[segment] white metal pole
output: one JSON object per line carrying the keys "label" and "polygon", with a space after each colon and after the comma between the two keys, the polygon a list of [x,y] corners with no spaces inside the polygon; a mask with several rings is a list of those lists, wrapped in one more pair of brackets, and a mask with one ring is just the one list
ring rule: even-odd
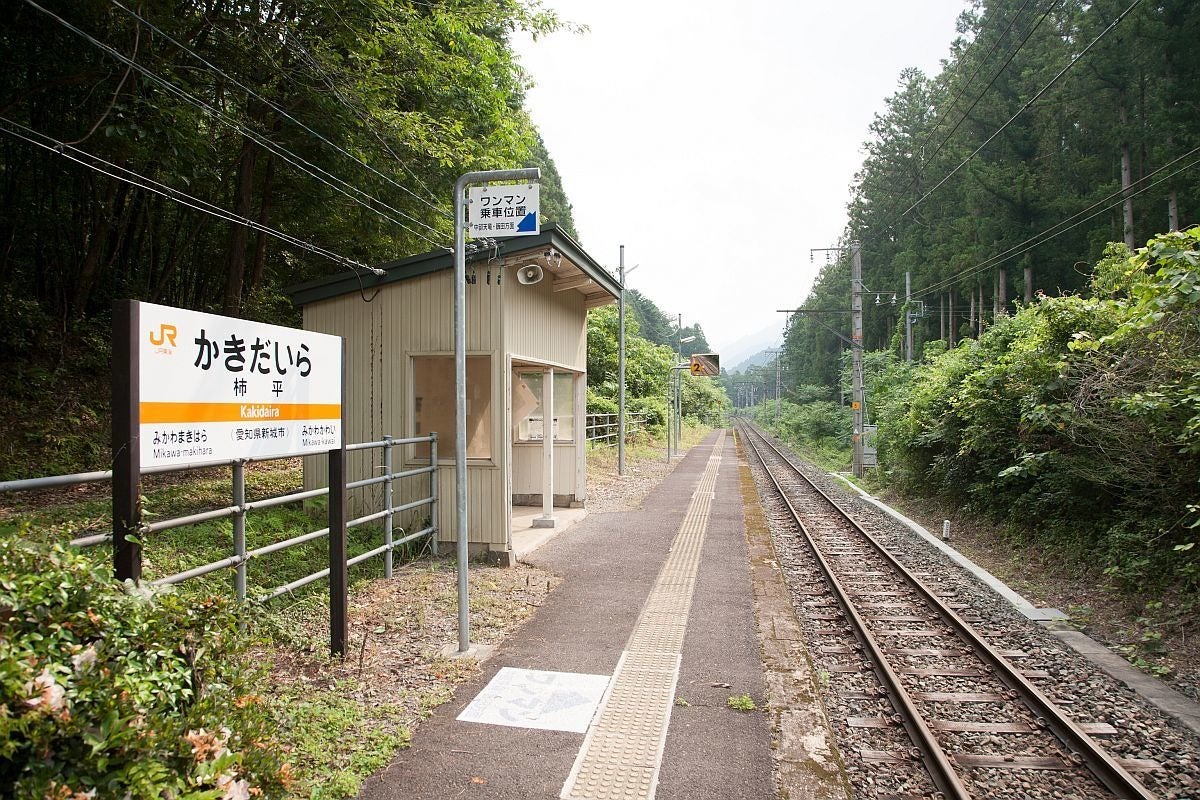
{"label": "white metal pole", "polygon": [[553,367],[543,370],[542,404],[543,418],[543,454],[542,507],[543,513],[538,527],[554,527],[553,499],[554,481],[554,394],[554,372]]}
{"label": "white metal pole", "polygon": [[625,444],[626,428],[625,417],[626,413],[625,402],[625,277],[624,250],[624,245],[620,245],[619,252],[619,274],[620,278],[619,315],[619,357],[618,371],[619,375],[618,448],[618,476],[625,476]]}
{"label": "white metal pole", "polygon": [[459,653],[469,651],[469,624],[467,491],[466,446],[466,393],[465,234],[466,214],[465,193],[468,185],[502,180],[538,180],[541,172],[537,167],[516,169],[465,173],[456,180],[454,191],[454,278],[453,309],[455,364],[456,421],[455,430],[455,477],[458,603]]}

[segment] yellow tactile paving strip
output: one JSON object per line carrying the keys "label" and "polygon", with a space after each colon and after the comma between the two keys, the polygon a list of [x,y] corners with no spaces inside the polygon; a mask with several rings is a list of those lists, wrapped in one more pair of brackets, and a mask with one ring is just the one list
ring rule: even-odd
{"label": "yellow tactile paving strip", "polygon": [[654,797],[678,678],[681,652],[704,540],[706,533],[726,434],[721,431],[669,553],[644,606],[560,797],[566,800],[649,800]]}

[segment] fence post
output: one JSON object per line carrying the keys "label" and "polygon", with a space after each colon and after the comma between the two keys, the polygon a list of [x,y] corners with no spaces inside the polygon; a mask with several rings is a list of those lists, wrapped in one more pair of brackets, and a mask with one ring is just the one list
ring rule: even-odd
{"label": "fence post", "polygon": [[246,518],[245,501],[245,459],[238,459],[232,463],[232,504],[237,509],[233,518],[233,533],[235,553],[238,558],[235,576],[235,589],[238,602],[244,601],[246,597],[247,583],[247,576],[245,522]]}
{"label": "fence post", "polygon": [[386,512],[384,520],[384,542],[387,547],[385,553],[384,578],[391,578],[393,574],[393,514],[392,510],[394,506],[393,497],[393,452],[392,439],[391,435],[384,435],[384,469],[385,473],[384,492],[384,500]]}
{"label": "fence post", "polygon": [[430,461],[432,469],[430,473],[431,521],[430,525],[432,529],[431,538],[431,555],[435,558],[439,556],[439,486],[438,463],[438,434],[434,431],[430,436]]}
{"label": "fence post", "polygon": [[115,578],[120,581],[128,580],[139,581],[141,574],[141,540],[142,511],[140,493],[140,409],[139,358],[140,310],[136,300],[115,301],[113,310],[112,347],[113,351],[111,444],[113,457],[112,514],[113,522],[113,564]]}
{"label": "fence post", "polygon": [[333,656],[345,656],[348,628],[348,607],[346,551],[346,451],[344,447],[328,451],[329,497],[329,532],[328,537],[329,551],[330,625],[330,648]]}

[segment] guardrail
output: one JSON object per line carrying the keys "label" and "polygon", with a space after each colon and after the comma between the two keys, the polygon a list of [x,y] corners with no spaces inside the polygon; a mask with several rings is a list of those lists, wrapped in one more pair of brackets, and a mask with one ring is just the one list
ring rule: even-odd
{"label": "guardrail", "polygon": [[[437,433],[428,436],[398,439],[388,436],[379,441],[347,445],[347,452],[382,449],[382,476],[346,483],[346,491],[382,484],[384,508],[346,522],[347,529],[382,520],[383,540],[381,545],[345,561],[347,568],[377,556],[384,555],[384,576],[392,577],[394,549],[423,537],[429,536],[431,551],[436,555],[438,547]],[[246,549],[245,522],[249,512],[329,495],[329,487],[292,493],[250,502],[245,499],[245,465],[283,459],[275,458],[206,462],[180,466],[149,468],[142,475],[189,471],[197,469],[227,466],[232,470],[232,489],[231,506],[140,525],[142,537],[158,532],[220,519],[232,519],[234,553],[229,557],[151,581],[151,585],[175,584],[225,569],[235,569],[235,590],[239,601],[247,598],[247,563],[252,560],[330,535],[328,527],[250,550]],[[0,493],[25,491],[111,481],[113,472],[104,471],[0,482]],[[396,446],[429,443],[431,454],[430,466],[394,472],[393,451]],[[428,475],[428,495],[399,505],[393,505],[395,481]],[[429,524],[421,530],[395,538],[394,516],[425,506],[429,508]],[[331,570],[327,568],[268,591],[255,599],[267,601],[329,576]],[[97,545],[113,540],[112,533],[74,538],[70,544],[82,547]]]}
{"label": "guardrail", "polygon": [[[587,414],[586,419],[586,438],[588,442],[595,443],[603,447],[612,447],[617,445],[619,435],[619,414],[613,413],[604,414]],[[646,415],[635,414],[626,416],[626,440],[640,431],[648,420]]]}

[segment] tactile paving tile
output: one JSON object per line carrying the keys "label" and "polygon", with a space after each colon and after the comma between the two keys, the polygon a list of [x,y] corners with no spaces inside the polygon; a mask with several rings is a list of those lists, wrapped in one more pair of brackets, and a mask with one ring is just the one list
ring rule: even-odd
{"label": "tactile paving tile", "polygon": [[648,800],[654,797],[678,677],[680,657],[702,549],[710,515],[725,436],[721,432],[667,558],[641,612],[600,709],[592,723],[570,775],[559,796],[565,800]]}
{"label": "tactile paving tile", "polygon": [[625,798],[648,798],[653,796],[657,778],[657,768],[622,764],[618,759],[606,759],[605,761],[585,764],[580,770],[573,782],[570,795],[562,795],[583,800],[625,800]]}

